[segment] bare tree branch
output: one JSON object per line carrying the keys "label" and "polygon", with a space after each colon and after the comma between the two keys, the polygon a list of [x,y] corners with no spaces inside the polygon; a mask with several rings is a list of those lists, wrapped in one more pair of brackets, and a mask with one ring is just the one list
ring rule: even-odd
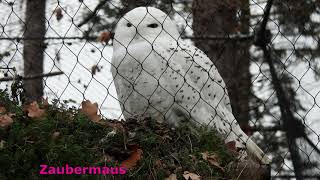
{"label": "bare tree branch", "polygon": [[[55,76],[64,74],[64,72],[60,72],[62,71],[58,72],[55,72],[43,74],[37,75],[28,76],[24,77],[19,76],[19,79],[24,80],[36,79],[40,78],[47,77]],[[0,82],[7,81],[12,81],[16,78],[12,77],[3,77],[5,78],[0,78]]]}
{"label": "bare tree branch", "polygon": [[226,36],[182,36],[181,39],[203,40],[229,40],[246,41],[250,41],[254,39],[254,35],[250,34],[230,34]]}
{"label": "bare tree branch", "polygon": [[[231,34],[227,36],[181,36],[181,39],[190,39],[209,40],[233,40],[244,41],[249,40],[247,41],[253,40],[254,36],[251,34]],[[0,40],[14,40],[18,41],[23,40],[72,40],[76,39],[91,40],[96,40],[98,36],[70,36],[68,37],[46,37],[42,38],[38,37],[27,37],[29,38],[23,37],[0,37]]]}
{"label": "bare tree branch", "polygon": [[70,36],[68,37],[42,37],[44,38],[38,37],[0,37],[0,40],[8,40],[12,41],[14,40],[18,41],[25,40],[23,41],[28,40],[71,40],[78,39],[89,40],[93,40],[97,39],[97,36]]}
{"label": "bare tree branch", "polygon": [[280,131],[284,131],[283,127],[281,126],[275,126],[271,127],[253,127],[251,130],[254,132],[262,132],[260,131],[265,132],[271,132]]}
{"label": "bare tree branch", "polygon": [[102,0],[104,1],[100,1],[96,7],[94,9],[87,17],[83,19],[83,21],[78,24],[78,27],[80,27],[87,23],[95,16],[96,16],[96,15],[98,11],[99,10],[110,0]]}
{"label": "bare tree branch", "polygon": [[301,157],[295,140],[299,137],[305,137],[306,135],[305,130],[303,124],[296,119],[293,114],[291,110],[291,104],[281,83],[277,73],[274,65],[274,61],[271,49],[268,45],[270,43],[271,35],[270,31],[267,28],[267,24],[269,20],[270,13],[273,2],[273,0],[268,0],[264,13],[263,19],[256,34],[254,44],[262,49],[264,58],[264,61],[268,64],[271,77],[271,81],[276,93],[278,100],[278,104],[280,108],[281,116],[283,123],[283,127],[286,134],[286,138],[291,157],[294,170],[295,176],[297,180],[303,180],[303,165]]}
{"label": "bare tree branch", "polygon": [[320,150],[318,149],[317,144],[316,146],[306,134],[304,137],[304,138],[313,149],[314,150],[320,155]]}
{"label": "bare tree branch", "polygon": [[[280,178],[287,179],[295,178],[295,176],[293,175],[278,175],[274,176],[270,176],[273,178],[277,178],[276,179]],[[301,177],[305,178],[318,179],[320,179],[320,175],[305,175]]]}

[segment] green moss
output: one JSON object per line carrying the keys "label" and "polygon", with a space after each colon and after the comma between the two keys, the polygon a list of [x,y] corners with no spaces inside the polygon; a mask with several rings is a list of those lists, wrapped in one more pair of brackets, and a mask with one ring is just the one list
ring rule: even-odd
{"label": "green moss", "polygon": [[[126,176],[115,176],[115,178],[145,179],[149,178],[154,179],[163,179],[173,173],[175,173],[179,179],[183,178],[182,173],[187,171],[198,174],[203,177],[226,177],[220,170],[202,159],[201,153],[207,151],[211,153],[215,153],[219,157],[221,166],[225,166],[234,158],[221,141],[213,130],[197,127],[190,122],[186,122],[178,128],[174,130],[170,128],[168,124],[158,122],[149,118],[139,120],[133,119],[121,123],[125,131],[118,130],[116,133],[110,133],[113,128],[90,121],[87,117],[83,115],[76,109],[69,109],[64,105],[58,105],[57,101],[46,109],[46,116],[41,119],[36,120],[29,118],[19,105],[12,101],[4,92],[0,91],[1,106],[3,106],[9,111],[16,114],[14,122],[9,129],[0,129],[0,138],[4,144],[0,149],[0,179],[40,179],[44,178],[51,179],[107,179],[112,177],[92,176],[88,175],[82,176],[39,176],[40,164],[47,164],[51,166],[63,166],[66,164],[73,166],[114,166],[118,165],[132,154],[132,150],[130,146],[134,145],[143,150],[143,157],[133,169],[129,171]],[[105,157],[109,157],[109,161],[104,161]]]}

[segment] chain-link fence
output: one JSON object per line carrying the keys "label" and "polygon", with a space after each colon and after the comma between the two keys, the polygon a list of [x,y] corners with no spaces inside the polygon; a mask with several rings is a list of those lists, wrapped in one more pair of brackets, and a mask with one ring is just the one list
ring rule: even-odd
{"label": "chain-link fence", "polygon": [[[320,116],[319,95],[320,90],[318,57],[319,53],[319,1],[301,1],[236,1],[214,2],[207,0],[199,0],[187,1],[183,0],[169,1],[152,0],[148,1],[137,0],[71,1],[5,1],[0,1],[1,14],[0,23],[0,89],[8,89],[14,98],[18,98],[21,79],[28,100],[33,100],[43,96],[51,100],[56,99],[71,106],[80,107],[81,102],[88,99],[99,104],[100,113],[108,119],[117,119],[145,114],[163,118],[175,123],[182,118],[190,118],[199,123],[213,126],[231,140],[239,139],[239,132],[233,134],[239,124],[243,131],[252,137],[272,160],[272,177],[276,179],[319,179],[320,170],[319,161],[320,157],[319,142],[320,125],[317,118]],[[124,14],[139,6],[151,6],[161,9],[165,14],[157,10],[144,8],[136,9],[134,13]],[[111,41],[109,32],[115,32],[115,36]],[[223,127],[228,127],[230,131],[225,131]]]}

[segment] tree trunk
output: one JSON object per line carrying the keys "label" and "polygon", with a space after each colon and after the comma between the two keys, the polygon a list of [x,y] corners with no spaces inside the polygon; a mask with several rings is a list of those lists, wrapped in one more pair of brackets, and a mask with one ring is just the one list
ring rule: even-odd
{"label": "tree trunk", "polygon": [[[32,40],[25,40],[24,43],[23,55],[24,61],[24,76],[30,76],[43,74],[43,69],[44,49],[45,47],[43,38],[44,38],[46,32],[45,23],[45,14],[46,0],[27,0],[26,5],[25,32],[24,37],[28,39],[34,39]],[[43,96],[43,81],[41,77],[36,79],[28,80],[24,80],[24,87],[26,95],[26,100],[27,102],[31,101],[36,100]]]}
{"label": "tree trunk", "polygon": [[137,7],[142,6],[146,6],[152,4],[150,3],[154,1],[149,2],[151,1],[148,0],[122,0],[122,4],[123,4],[125,8],[125,12],[127,12]]}
{"label": "tree trunk", "polygon": [[[233,113],[238,121],[242,128],[248,127],[249,113],[249,103],[251,84],[251,78],[249,70],[249,46],[248,42],[242,42],[234,40],[207,40],[195,39],[195,45],[206,53],[216,66],[218,68],[219,72],[226,83],[233,111]],[[249,31],[249,0],[240,1],[240,2],[233,0],[217,1],[207,0],[193,0],[193,26],[194,36],[221,36],[228,37],[228,35],[238,33],[243,33],[247,34]],[[240,23],[237,20],[237,10],[241,10]]]}

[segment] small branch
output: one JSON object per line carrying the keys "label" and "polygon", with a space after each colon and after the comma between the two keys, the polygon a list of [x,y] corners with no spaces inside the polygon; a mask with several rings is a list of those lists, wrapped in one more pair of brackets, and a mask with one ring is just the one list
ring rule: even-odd
{"label": "small branch", "polygon": [[[24,77],[19,76],[19,79],[23,80],[27,80],[40,78],[47,77],[55,76],[64,74],[64,72],[54,72],[50,73],[37,75],[33,75]],[[12,77],[3,77],[5,78],[0,78],[0,82],[8,81],[12,81],[16,78]]]}
{"label": "small branch", "polygon": [[315,145],[307,135],[303,135],[305,136],[303,137],[313,149],[315,151],[320,155],[320,151],[317,146],[318,145]]}
{"label": "small branch", "polygon": [[263,20],[260,26],[261,30],[264,31],[266,30],[266,26],[268,21],[269,21],[270,11],[271,13],[271,8],[273,4],[273,0],[268,0],[267,3],[267,4],[264,11],[265,12],[263,16]]}
{"label": "small branch", "polygon": [[238,180],[242,174],[243,172],[247,167],[247,162],[246,165],[243,167],[236,180]]}
{"label": "small branch", "polygon": [[260,132],[258,131],[268,132],[283,131],[284,131],[283,127],[281,126],[274,126],[272,127],[253,127],[252,130],[254,132]]}
{"label": "small branch", "polygon": [[99,10],[109,1],[107,0],[102,0],[104,1],[100,1],[93,11],[85,18],[83,18],[85,19],[76,26],[80,27],[87,23],[95,16],[96,16],[96,15],[98,11]]}
{"label": "small branch", "polygon": [[14,40],[18,41],[25,40],[23,41],[28,40],[72,40],[77,39],[92,40],[96,40],[97,38],[97,36],[89,36],[91,37],[85,36],[71,36],[69,37],[46,37],[42,38],[38,37],[27,37],[29,38],[23,37],[0,37],[0,40],[8,40],[12,41]]}
{"label": "small branch", "polygon": [[16,69],[13,67],[0,67],[0,69],[8,69],[6,70],[12,69]]}
{"label": "small branch", "polygon": [[269,43],[271,37],[270,33],[267,29],[267,23],[268,23],[271,10],[272,4],[273,4],[273,0],[268,0],[267,4],[264,11],[263,19],[259,27],[254,40],[254,44],[257,46],[264,47],[266,47],[267,43]]}
{"label": "small branch", "polygon": [[[199,37],[191,36],[181,36],[181,39],[190,39],[209,40],[229,40],[246,41],[250,41],[254,39],[254,36],[251,34],[245,34],[241,35],[235,34],[230,34],[232,35],[224,36],[197,36]],[[72,40],[76,39],[85,40],[96,40],[98,36],[70,36],[68,37],[47,37],[43,38],[35,37],[27,37],[29,38],[23,37],[0,37],[0,40],[9,40],[13,41],[14,40],[19,41],[24,40]]]}
{"label": "small branch", "polygon": [[[282,179],[286,178],[285,179],[291,178],[295,178],[295,176],[293,175],[278,175],[276,176],[270,176],[273,178],[284,178]],[[320,179],[320,175],[305,175],[301,177],[305,178],[315,178]]]}
{"label": "small branch", "polygon": [[227,36],[196,36],[198,37],[192,36],[182,36],[181,39],[203,40],[229,40],[246,41],[252,41],[254,39],[254,35],[252,34],[231,34]]}
{"label": "small branch", "polygon": [[299,151],[296,143],[296,139],[305,135],[303,126],[300,126],[300,122],[296,119],[291,111],[290,105],[291,105],[286,94],[286,92],[282,85],[280,81],[275,67],[271,49],[268,45],[270,43],[271,37],[270,31],[267,28],[267,22],[268,22],[273,0],[268,0],[264,13],[263,19],[257,32],[255,39],[254,44],[262,49],[263,53],[264,61],[268,64],[271,77],[271,82],[275,90],[281,114],[281,118],[283,122],[283,126],[286,134],[286,139],[291,158],[295,176],[297,180],[303,180],[303,168],[302,159],[299,153]]}

